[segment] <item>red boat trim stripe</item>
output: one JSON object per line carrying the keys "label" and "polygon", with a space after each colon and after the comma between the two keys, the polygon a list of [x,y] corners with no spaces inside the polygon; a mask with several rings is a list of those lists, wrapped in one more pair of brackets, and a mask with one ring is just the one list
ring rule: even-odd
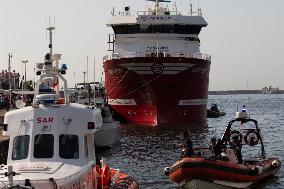
{"label": "red boat trim stripe", "polygon": [[[216,164],[209,162],[182,162],[177,165],[171,168],[170,173],[171,174],[178,170],[178,169],[189,168],[199,168],[203,169],[205,168],[217,170],[235,174],[245,175],[252,176],[257,176],[259,175],[255,175],[252,170],[248,167],[247,169],[244,169],[232,167],[221,165]],[[263,169],[262,175],[272,170],[268,169]]]}

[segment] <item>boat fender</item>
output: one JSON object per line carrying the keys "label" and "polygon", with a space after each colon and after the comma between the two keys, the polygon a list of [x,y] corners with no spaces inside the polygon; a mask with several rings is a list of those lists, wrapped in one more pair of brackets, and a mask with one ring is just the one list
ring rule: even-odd
{"label": "boat fender", "polygon": [[254,175],[258,175],[262,174],[263,170],[264,169],[260,166],[256,166],[252,168],[252,174]]}
{"label": "boat fender", "polygon": [[251,174],[254,175],[258,175],[259,174],[259,170],[257,166],[255,168],[254,166],[251,170]]}
{"label": "boat fender", "polygon": [[279,166],[280,162],[277,160],[273,160],[271,164],[271,166],[273,169],[277,169]]}
{"label": "boat fender", "polygon": [[97,183],[98,186],[101,186],[101,179],[99,179],[99,178],[101,174],[101,170],[99,166],[97,164],[93,169],[93,183]]}
{"label": "boat fender", "polygon": [[101,180],[102,188],[107,189],[109,189],[110,184],[111,180],[111,174],[109,166],[105,165],[101,170]]}
{"label": "boat fender", "polygon": [[264,169],[260,166],[256,166],[256,167],[258,170],[258,175],[262,174],[263,170]]}
{"label": "boat fender", "polygon": [[164,170],[164,174],[167,176],[169,176],[170,172],[170,167],[165,167]]}

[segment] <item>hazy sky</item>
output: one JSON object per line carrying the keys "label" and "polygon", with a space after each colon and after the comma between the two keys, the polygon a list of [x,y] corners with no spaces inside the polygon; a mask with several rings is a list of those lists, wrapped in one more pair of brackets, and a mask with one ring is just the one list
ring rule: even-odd
{"label": "hazy sky", "polygon": [[[70,80],[69,85],[74,86],[74,81],[83,81],[83,73],[86,69],[86,56],[89,55],[89,81],[93,80],[93,60],[96,56],[96,77],[98,81],[101,77],[102,67],[102,57],[107,54],[107,35],[113,31],[105,26],[113,6],[120,9],[124,6],[130,4],[132,10],[143,10],[146,4],[145,0],[106,0],[102,1],[94,0],[52,0],[48,1],[40,0],[0,0],[0,54],[1,70],[8,68],[8,52],[13,53],[12,68],[21,73],[21,60],[30,60],[27,65],[28,79],[33,79],[33,68],[36,62],[42,62],[44,54],[48,51],[48,42],[45,29],[48,25],[48,16],[56,18],[56,28],[54,46],[54,52],[63,54],[61,63],[67,63],[69,68],[67,76]],[[202,52],[211,54],[212,59],[209,90],[247,89],[247,84],[249,89],[258,89],[270,85],[284,89],[284,21],[283,0],[199,0],[203,15],[209,25],[203,29],[200,35]],[[189,11],[189,0],[176,0],[178,8],[182,11]],[[197,9],[198,0],[192,0],[195,9]]]}

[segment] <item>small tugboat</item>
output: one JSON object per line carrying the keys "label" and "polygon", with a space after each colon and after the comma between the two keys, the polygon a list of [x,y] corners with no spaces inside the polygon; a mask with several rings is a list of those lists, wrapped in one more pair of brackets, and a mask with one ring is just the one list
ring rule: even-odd
{"label": "small tugboat", "polygon": [[[247,113],[243,107],[241,112],[236,112],[236,119],[230,121],[227,126],[222,138],[218,140],[214,139],[213,138],[211,147],[205,147],[193,148],[194,153],[190,156],[184,156],[171,167],[169,168],[165,168],[165,173],[170,176],[172,181],[183,185],[183,188],[187,188],[193,181],[197,188],[202,188],[201,186],[212,184],[213,186],[220,185],[221,188],[226,186],[238,188],[246,188],[253,184],[277,173],[281,166],[281,162],[275,158],[270,158],[266,157],[263,141],[257,121],[249,118]],[[243,153],[241,151],[242,147],[248,149],[251,147],[260,147],[261,153],[260,157],[243,157]],[[236,123],[240,123],[241,124],[236,127]]]}
{"label": "small tugboat", "polygon": [[210,109],[207,109],[207,118],[218,118],[218,117],[226,115],[226,113],[219,110],[217,104],[215,103],[213,104],[212,105]]}
{"label": "small tugboat", "polygon": [[[99,108],[93,109],[87,108],[83,105],[75,103],[70,103],[67,82],[63,75],[66,73],[67,67],[64,63],[61,68],[58,67],[60,58],[59,54],[52,54],[52,31],[55,27],[49,27],[50,39],[50,53],[46,54],[44,63],[37,64],[37,74],[41,77],[36,83],[35,97],[32,106],[10,111],[5,114],[3,135],[9,138],[9,143],[7,165],[1,165],[0,172],[0,188],[18,188],[71,189],[80,188],[85,189],[120,188],[134,189],[139,187],[134,179],[117,169],[111,169],[103,159],[101,163],[96,159],[94,144],[94,134],[101,125],[102,121],[101,112]],[[40,93],[39,89],[42,84],[51,87],[54,91],[50,93]],[[64,98],[60,98],[59,87],[59,81],[63,81],[64,93]]]}

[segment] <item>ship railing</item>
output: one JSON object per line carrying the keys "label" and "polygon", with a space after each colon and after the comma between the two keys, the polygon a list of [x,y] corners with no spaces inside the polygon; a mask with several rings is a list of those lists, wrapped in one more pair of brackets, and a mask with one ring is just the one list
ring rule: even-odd
{"label": "ship railing", "polygon": [[176,16],[174,15],[178,16],[182,15],[197,16],[202,16],[202,13],[200,12],[191,12],[190,14],[186,14],[182,12],[178,11],[158,11],[156,14],[156,11],[137,11],[137,13],[136,11],[137,15],[161,15]]}
{"label": "ship railing", "polygon": [[181,15],[183,14],[179,11],[157,11],[159,12],[153,11],[137,11],[137,13],[136,11],[137,15],[157,15],[155,14],[162,15]]}
{"label": "ship railing", "polygon": [[124,58],[145,57],[178,57],[193,58],[206,60],[211,61],[211,56],[208,54],[197,52],[192,55],[193,54],[190,54],[182,52],[164,52],[158,51],[160,52],[130,52],[121,54],[119,53],[113,53],[109,55],[104,56],[103,58],[103,62],[110,60]]}
{"label": "ship railing", "polygon": [[[179,11],[163,11],[163,12],[161,11],[157,13],[155,12],[157,11],[137,11],[136,14],[139,15],[164,15],[173,16],[178,15],[178,16],[182,15],[195,16],[202,16],[202,13],[200,12],[192,12],[189,14],[185,14]],[[122,11],[118,11],[114,12],[111,12],[111,15],[114,16],[126,16],[133,15],[128,12]]]}
{"label": "ship railing", "polygon": [[211,61],[211,55],[204,53],[196,52],[193,57],[194,58],[198,59],[202,59],[206,60]]}
{"label": "ship railing", "polygon": [[[201,11],[186,13],[179,11],[159,11],[157,12],[153,10],[154,11],[136,11],[136,15],[149,15],[149,16],[151,15],[155,16],[153,15],[157,15],[176,16],[174,15],[178,16],[182,15],[195,16],[202,16],[202,15]],[[129,11],[112,11],[111,14],[113,16],[125,16],[134,15]]]}

